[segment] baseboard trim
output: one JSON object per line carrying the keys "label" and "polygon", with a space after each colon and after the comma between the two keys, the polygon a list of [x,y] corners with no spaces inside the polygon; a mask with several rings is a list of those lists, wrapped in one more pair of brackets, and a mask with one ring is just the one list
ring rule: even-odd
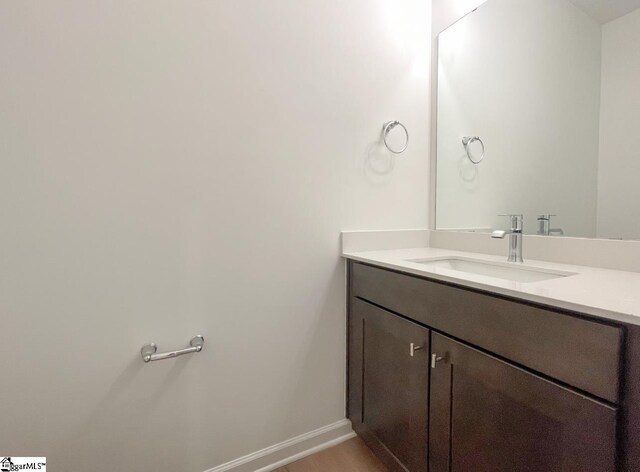
{"label": "baseboard trim", "polygon": [[298,436],[210,469],[204,472],[269,472],[302,458],[338,444],[356,436],[349,419],[344,419]]}

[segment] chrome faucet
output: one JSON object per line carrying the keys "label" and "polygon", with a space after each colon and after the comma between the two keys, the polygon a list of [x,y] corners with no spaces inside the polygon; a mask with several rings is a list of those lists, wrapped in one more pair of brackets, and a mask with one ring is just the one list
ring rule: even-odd
{"label": "chrome faucet", "polygon": [[548,236],[550,233],[551,218],[558,215],[552,214],[540,214],[537,218],[538,226],[537,235],[544,235]]}
{"label": "chrome faucet", "polygon": [[537,234],[549,236],[554,235],[559,235],[561,236],[565,234],[561,228],[551,228],[551,218],[558,215],[552,214],[541,214],[537,216],[538,225],[538,229]]}
{"label": "chrome faucet", "polygon": [[507,235],[509,235],[509,249],[508,262],[514,262],[523,263],[522,253],[523,219],[523,214],[506,214],[498,216],[506,216],[510,218],[511,226],[510,230],[507,231],[503,230],[499,230],[493,231],[491,236],[492,238],[503,239]]}

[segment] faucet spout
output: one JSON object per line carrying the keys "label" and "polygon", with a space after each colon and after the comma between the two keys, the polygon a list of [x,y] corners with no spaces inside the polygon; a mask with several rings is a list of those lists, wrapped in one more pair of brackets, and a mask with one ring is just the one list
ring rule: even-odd
{"label": "faucet spout", "polygon": [[492,238],[497,239],[504,239],[507,233],[507,231],[503,230],[494,230],[491,235]]}

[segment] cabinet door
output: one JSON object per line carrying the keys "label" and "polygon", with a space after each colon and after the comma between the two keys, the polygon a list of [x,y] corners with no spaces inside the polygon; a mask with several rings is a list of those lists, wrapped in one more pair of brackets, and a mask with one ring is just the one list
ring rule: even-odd
{"label": "cabinet door", "polygon": [[432,333],[432,353],[439,359],[431,373],[430,432],[429,472],[615,472],[616,430],[616,409],[580,394],[446,337]]}
{"label": "cabinet door", "polygon": [[[423,472],[427,471],[428,395],[429,369],[428,365],[429,347],[429,330],[393,314],[354,298],[351,305],[352,314],[351,322],[361,325],[354,328],[360,333],[359,339],[350,338],[350,361],[355,356],[362,360],[362,369],[356,373],[352,368],[349,374],[361,377],[349,386],[361,384],[360,392],[350,392],[350,417],[361,422],[354,421],[354,425],[365,441],[392,470]],[[352,406],[359,407],[361,411],[353,411]],[[361,351],[358,355],[352,348]]]}

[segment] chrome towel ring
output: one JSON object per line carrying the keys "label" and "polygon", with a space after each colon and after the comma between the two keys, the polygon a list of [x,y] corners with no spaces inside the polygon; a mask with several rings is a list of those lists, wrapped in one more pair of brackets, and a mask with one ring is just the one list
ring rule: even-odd
{"label": "chrome towel ring", "polygon": [[[472,163],[476,165],[480,163],[484,158],[485,153],[485,149],[483,141],[477,136],[471,137],[467,136],[467,137],[462,138],[462,143],[465,149],[467,156]],[[471,154],[469,147],[475,141],[479,142],[482,148],[482,153],[478,159],[474,159]]]}
{"label": "chrome towel ring", "polygon": [[[403,124],[396,120],[392,121],[388,121],[383,124],[383,137],[384,143],[388,150],[395,154],[399,154],[403,152],[407,149],[409,140],[409,134],[406,127]],[[397,126],[402,127],[406,136],[406,140],[404,146],[399,150],[394,149],[389,145],[387,141],[387,134]]]}

